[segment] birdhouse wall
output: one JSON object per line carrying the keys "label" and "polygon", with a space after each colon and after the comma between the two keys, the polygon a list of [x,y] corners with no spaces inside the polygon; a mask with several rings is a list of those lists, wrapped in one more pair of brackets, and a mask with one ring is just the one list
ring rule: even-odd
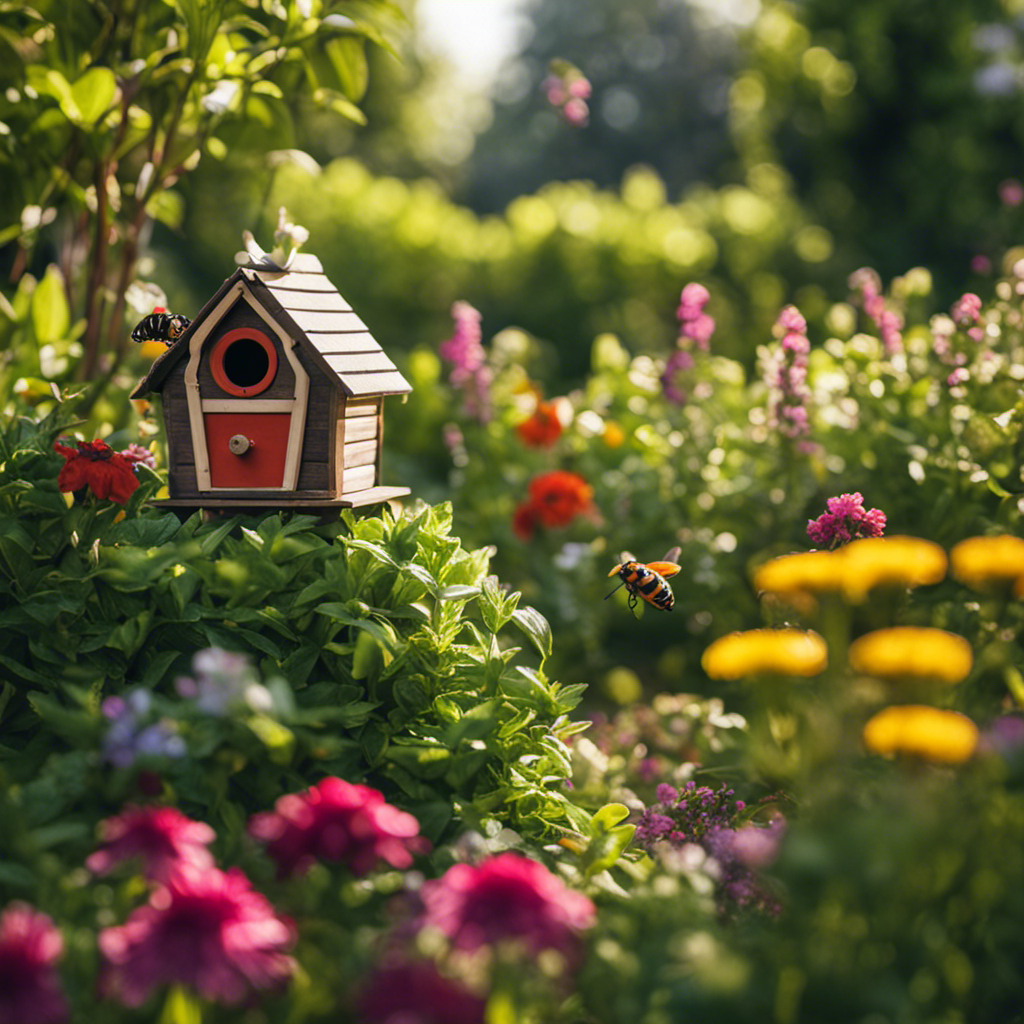
{"label": "birdhouse wall", "polygon": [[336,476],[339,483],[338,495],[349,494],[375,486],[379,479],[379,467],[382,421],[381,417],[382,401],[379,397],[343,399],[337,420],[336,441]]}

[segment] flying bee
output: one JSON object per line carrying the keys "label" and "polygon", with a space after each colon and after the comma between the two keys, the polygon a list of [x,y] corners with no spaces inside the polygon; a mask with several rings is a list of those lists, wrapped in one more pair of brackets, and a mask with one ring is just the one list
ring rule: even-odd
{"label": "flying bee", "polygon": [[[629,556],[608,573],[609,577],[616,575],[621,576],[621,582],[606,596],[606,600],[624,585],[629,593],[628,604],[635,617],[638,598],[659,609],[669,611],[674,607],[674,595],[665,577],[676,575],[682,567],[673,561],[666,560],[643,563]],[[667,556],[678,557],[680,550],[677,546],[668,552]]]}
{"label": "flying bee", "polygon": [[155,307],[153,312],[142,319],[133,330],[131,334],[132,340],[138,343],[150,341],[160,341],[170,346],[187,330],[191,323],[190,319],[180,314],[169,313],[164,307]]}

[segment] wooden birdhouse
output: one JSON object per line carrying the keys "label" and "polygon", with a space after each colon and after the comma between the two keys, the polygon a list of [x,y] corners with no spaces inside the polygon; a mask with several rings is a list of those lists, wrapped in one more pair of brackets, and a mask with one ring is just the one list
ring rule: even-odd
{"label": "wooden birdhouse", "polygon": [[329,280],[315,255],[295,254],[285,270],[266,259],[238,267],[185,330],[157,360],[131,397],[161,395],[168,454],[170,505],[198,508],[362,506],[409,494],[409,488],[381,485],[382,406],[385,397],[413,390],[361,320]]}

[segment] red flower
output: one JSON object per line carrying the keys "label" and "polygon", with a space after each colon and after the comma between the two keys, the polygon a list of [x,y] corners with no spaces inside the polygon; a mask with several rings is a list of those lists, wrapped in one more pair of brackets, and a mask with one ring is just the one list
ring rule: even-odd
{"label": "red flower", "polygon": [[535,411],[531,417],[517,425],[516,429],[520,437],[525,444],[535,447],[546,447],[555,443],[562,431],[562,426],[557,414],[553,403],[538,401]]}
{"label": "red flower", "polygon": [[536,476],[529,484],[530,504],[537,521],[545,527],[558,527],[567,525],[578,515],[590,510],[593,491],[589,484],[577,474],[560,470],[556,470]]}
{"label": "red flower", "polygon": [[595,906],[585,895],[568,888],[541,864],[515,853],[507,852],[491,858],[478,866],[462,863],[454,865],[440,879],[423,883],[420,892],[425,910],[420,924],[436,928],[449,937],[456,948],[474,950],[484,944],[509,939],[521,941],[532,954],[549,947],[570,955],[577,945],[578,931],[594,924]]}
{"label": "red flower", "polygon": [[281,986],[292,974],[295,962],[283,952],[295,941],[292,926],[277,916],[265,897],[252,889],[246,876],[236,868],[225,872],[185,864],[154,890],[148,903],[134,911],[123,925],[102,929],[97,940],[104,958],[103,989],[128,1006],[141,1006],[154,988],[164,984],[189,984],[204,998],[231,1004],[240,1003],[253,988],[264,989]]}
{"label": "red flower", "polygon": [[513,532],[521,539],[525,541],[531,540],[537,526],[537,519],[536,514],[531,503],[527,502],[517,505],[513,517]]}
{"label": "red flower", "polygon": [[440,974],[431,962],[408,962],[386,967],[375,972],[359,999],[359,1020],[364,1024],[431,1024],[485,1024],[486,1001],[462,987],[459,983]]}
{"label": "red flower", "polygon": [[109,499],[119,504],[125,504],[138,485],[131,463],[121,455],[115,452],[104,442],[98,439],[90,442],[77,442],[77,448],[73,449],[57,442],[53,448],[66,459],[58,477],[58,486],[61,492],[75,491],[87,486],[101,499]]}
{"label": "red flower", "polygon": [[426,840],[419,837],[419,824],[415,817],[386,803],[380,791],[361,785],[351,784],[335,777],[327,777],[304,793],[285,795],[276,801],[274,810],[254,815],[249,824],[249,834],[266,843],[269,854],[277,863],[279,877],[303,871],[317,860],[341,861],[357,876],[365,875],[382,860],[394,867],[404,869],[413,863],[413,854],[425,850]]}
{"label": "red flower", "polygon": [[137,857],[142,861],[144,875],[157,881],[165,881],[176,868],[183,864],[190,864],[201,869],[212,868],[215,862],[206,847],[216,837],[213,829],[207,824],[190,819],[171,806],[136,807],[128,806],[118,816],[106,819],[100,825],[103,845],[86,859],[86,866],[96,874],[105,874],[124,861]]}
{"label": "red flower", "polygon": [[54,965],[63,952],[63,939],[51,918],[23,903],[14,902],[8,905],[0,917],[0,1024],[61,1024],[68,1019],[68,1006]]}

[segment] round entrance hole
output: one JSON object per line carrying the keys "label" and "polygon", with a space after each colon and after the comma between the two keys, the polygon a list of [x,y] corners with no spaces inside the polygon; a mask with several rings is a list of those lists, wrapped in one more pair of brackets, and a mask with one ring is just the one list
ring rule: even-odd
{"label": "round entrance hole", "polygon": [[269,337],[263,332],[253,328],[240,328],[228,332],[217,342],[212,352],[210,366],[217,385],[230,394],[246,397],[258,394],[267,389],[275,378],[277,367],[277,353]]}

